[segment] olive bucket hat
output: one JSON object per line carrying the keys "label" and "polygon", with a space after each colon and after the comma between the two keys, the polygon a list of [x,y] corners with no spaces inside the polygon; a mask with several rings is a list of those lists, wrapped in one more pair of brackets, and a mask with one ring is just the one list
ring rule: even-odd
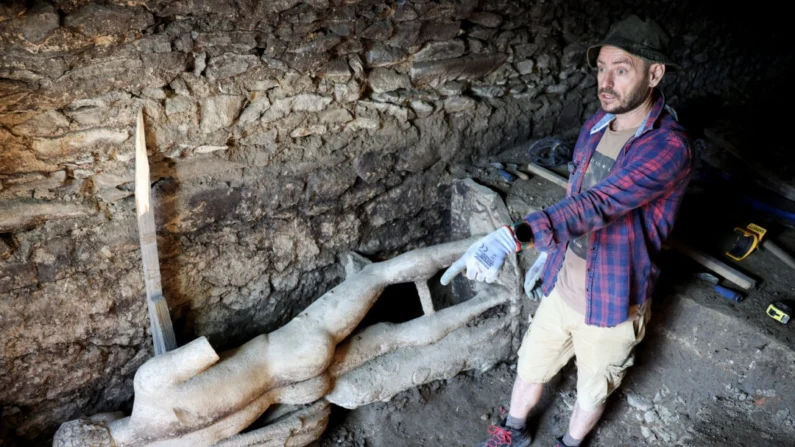
{"label": "olive bucket hat", "polygon": [[629,53],[666,66],[667,71],[678,71],[682,69],[666,55],[670,39],[663,29],[653,20],[644,21],[634,14],[627,18],[612,25],[603,41],[588,48],[587,53],[588,62],[591,67],[596,67],[597,57],[602,46],[612,46],[620,48]]}

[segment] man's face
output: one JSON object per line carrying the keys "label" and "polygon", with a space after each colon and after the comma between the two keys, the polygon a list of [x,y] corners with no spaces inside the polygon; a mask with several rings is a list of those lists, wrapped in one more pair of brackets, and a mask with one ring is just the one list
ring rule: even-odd
{"label": "man's face", "polygon": [[619,48],[611,46],[602,46],[597,61],[597,74],[598,96],[602,109],[608,113],[621,114],[632,111],[642,104],[650,92],[649,68],[641,58],[632,55]]}

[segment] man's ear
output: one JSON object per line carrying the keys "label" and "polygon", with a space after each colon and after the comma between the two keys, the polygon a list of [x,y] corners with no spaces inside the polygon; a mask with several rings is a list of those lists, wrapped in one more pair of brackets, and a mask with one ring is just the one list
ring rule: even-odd
{"label": "man's ear", "polygon": [[651,88],[655,87],[659,84],[662,79],[665,72],[665,65],[658,63],[651,63],[649,70],[649,83]]}

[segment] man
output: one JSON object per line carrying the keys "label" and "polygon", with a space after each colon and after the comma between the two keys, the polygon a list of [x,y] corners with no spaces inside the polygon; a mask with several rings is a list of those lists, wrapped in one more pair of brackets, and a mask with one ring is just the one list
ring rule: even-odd
{"label": "man", "polygon": [[577,399],[567,433],[557,439],[557,447],[578,447],[602,415],[607,397],[619,386],[627,368],[633,364],[633,347],[642,340],[650,313],[651,290],[659,272],[654,260],[671,229],[691,172],[691,155],[687,134],[657,88],[665,73],[678,68],[664,53],[668,38],[656,23],[632,16],[612,26],[603,41],[587,50],[588,64],[597,68],[598,97],[602,108],[584,124],[575,147],[566,198],[548,208],[527,215],[521,222],[500,228],[474,244],[442,277],[443,285],[465,268],[467,278],[494,282],[505,257],[531,245],[548,254],[541,276],[544,297],[518,352],[518,373],[512,393],[508,417],[489,429],[491,436],[481,446],[529,446],[532,438],[525,428],[526,417],[539,400],[544,387],[574,355],[577,366]]}

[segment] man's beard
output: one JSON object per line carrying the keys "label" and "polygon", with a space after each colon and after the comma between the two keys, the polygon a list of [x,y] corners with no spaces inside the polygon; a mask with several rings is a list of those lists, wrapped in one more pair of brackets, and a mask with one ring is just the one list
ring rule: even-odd
{"label": "man's beard", "polygon": [[643,82],[635,89],[629,92],[626,98],[621,97],[614,91],[612,89],[606,88],[599,90],[597,94],[606,93],[612,95],[618,99],[619,99],[618,104],[613,106],[613,109],[608,109],[603,107],[603,111],[614,114],[621,114],[629,112],[637,108],[645,101],[649,94],[649,86],[648,82]]}

